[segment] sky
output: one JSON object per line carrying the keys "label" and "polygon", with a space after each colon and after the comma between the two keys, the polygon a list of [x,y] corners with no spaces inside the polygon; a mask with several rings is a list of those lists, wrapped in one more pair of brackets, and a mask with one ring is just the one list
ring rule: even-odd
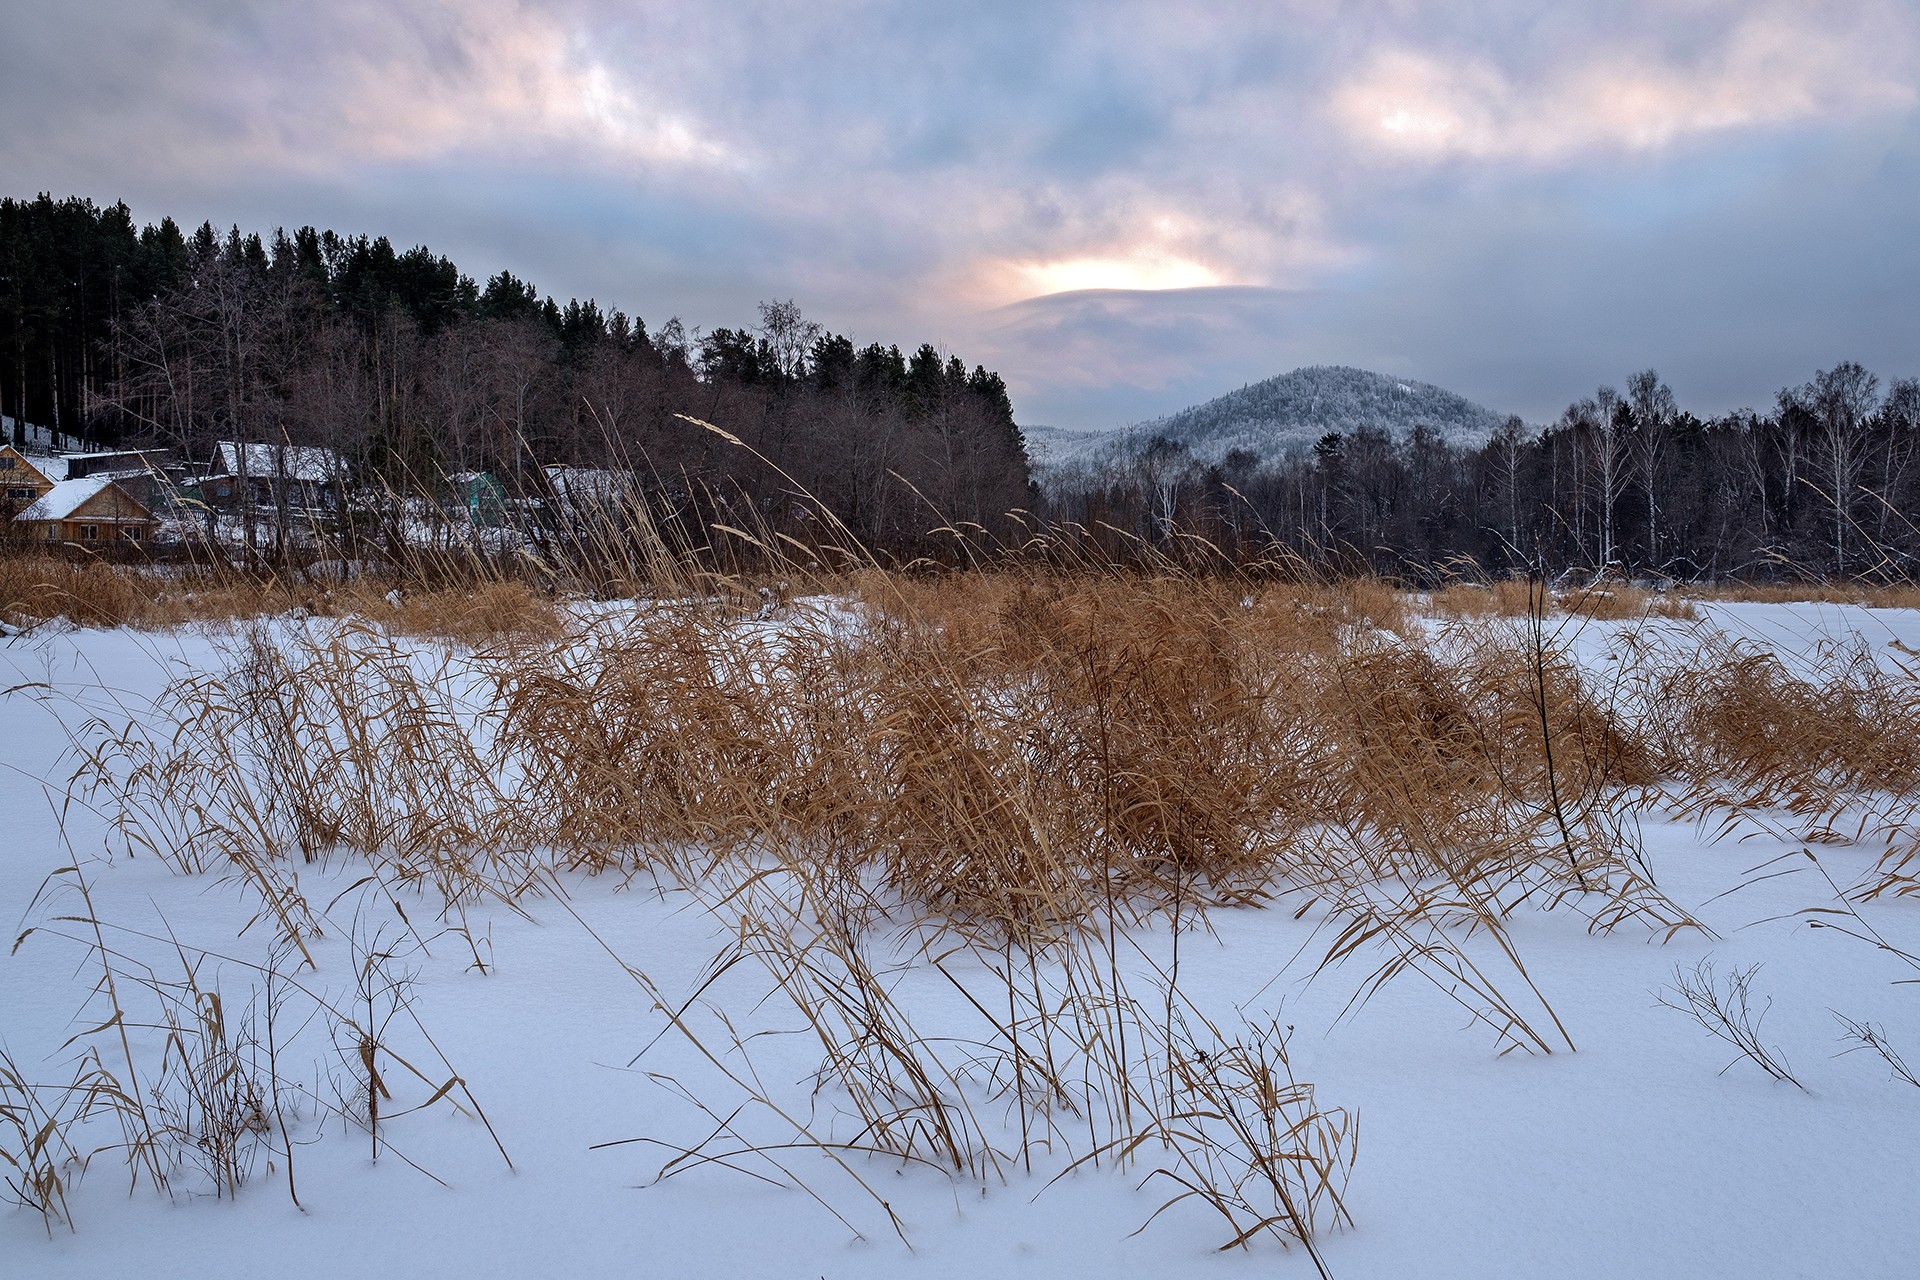
{"label": "sky", "polygon": [[702,328],[751,323],[757,301],[793,298],[808,316],[861,342],[927,342],[1006,374],[1021,422],[1092,430],[1138,422],[1307,363],[1350,364],[1443,385],[1498,410],[1546,422],[1575,398],[1654,366],[1696,414],[1771,405],[1776,390],[1850,358],[1888,378],[1920,374],[1920,3],[1915,0],[1474,0],[1269,0],[1265,3],[807,0],[64,0],[0,0],[0,194],[126,199],[137,217],[267,230],[308,224],[429,245],[480,279],[504,267],[551,293]]}

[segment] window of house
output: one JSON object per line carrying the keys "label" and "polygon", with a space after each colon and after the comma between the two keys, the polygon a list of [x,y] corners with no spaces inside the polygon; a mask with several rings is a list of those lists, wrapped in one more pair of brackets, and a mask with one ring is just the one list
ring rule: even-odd
{"label": "window of house", "polygon": [[0,456],[0,471],[9,471],[14,469],[16,460],[10,456]]}
{"label": "window of house", "polygon": [[97,540],[98,536],[98,526],[90,524],[83,524],[80,529],[81,539],[84,541],[90,541]]}
{"label": "window of house", "polygon": [[13,501],[30,501],[33,496],[33,490],[29,488],[16,487],[8,489],[8,498]]}
{"label": "window of house", "polygon": [[129,541],[138,541],[140,536],[137,527],[131,526],[123,526],[121,530],[122,537]]}

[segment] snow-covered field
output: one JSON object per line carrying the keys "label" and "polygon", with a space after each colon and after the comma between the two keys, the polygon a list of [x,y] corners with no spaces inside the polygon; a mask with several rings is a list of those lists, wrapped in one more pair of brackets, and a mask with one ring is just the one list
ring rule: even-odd
{"label": "snow-covered field", "polygon": [[[726,1113],[733,1105],[694,1045],[673,1033],[629,965],[671,999],[691,996],[728,940],[723,922],[684,889],[648,878],[568,877],[567,897],[471,906],[457,935],[374,887],[344,858],[296,867],[300,891],[330,922],[298,979],[320,997],[350,1007],[369,951],[411,1004],[383,1009],[392,1041],[432,1082],[396,1079],[390,1109],[431,1103],[385,1120],[378,1160],[366,1132],[325,1109],[350,1105],[354,1047],[291,999],[281,1075],[307,1082],[306,1104],[291,1106],[296,1206],[278,1133],[267,1135],[237,1196],[216,1198],[205,1175],[177,1169],[168,1196],[131,1181],[121,1152],[104,1149],[70,1194],[73,1231],[23,1207],[0,1207],[0,1274],[33,1277],[447,1275],[912,1277],[1316,1274],[1307,1253],[1264,1238],[1222,1253],[1223,1221],[1191,1199],[1139,1229],[1178,1189],[1143,1165],[1071,1169],[1064,1153],[1001,1161],[982,1178],[849,1155],[851,1174],[817,1151],[784,1156],[808,1189],[774,1185],[748,1157],[652,1183],[675,1145],[695,1147],[714,1127],[681,1090]],[[1734,827],[1643,814],[1646,859],[1660,888],[1718,935],[1686,930],[1664,944],[1640,928],[1595,937],[1574,913],[1520,913],[1508,932],[1578,1052],[1497,1055],[1495,1039],[1431,984],[1404,975],[1356,1006],[1354,992],[1374,966],[1357,960],[1308,980],[1325,940],[1287,904],[1218,910],[1179,940],[1179,989],[1218,1022],[1286,1025],[1293,1074],[1360,1121],[1346,1202],[1354,1224],[1319,1239],[1334,1276],[1912,1276],[1920,1266],[1920,1092],[1869,1051],[1849,1052],[1835,1013],[1875,1026],[1920,1066],[1920,970],[1890,949],[1920,954],[1920,902],[1886,895],[1857,908],[1887,948],[1803,911],[1837,906],[1834,890],[1804,857],[1758,867],[1807,847],[1791,817]],[[67,796],[86,720],[137,721],[170,680],[226,665],[230,637],[46,628],[0,647],[0,816],[0,919],[31,934],[0,963],[0,1043],[27,1076],[64,1083],[85,1045],[116,1046],[114,1032],[67,1041],[101,1021],[86,908],[64,867],[78,865],[114,947],[168,975],[204,950],[196,982],[243,1000],[273,942],[257,896],[212,874],[178,875],[152,856],[106,858],[110,819]],[[1920,612],[1821,605],[1702,605],[1707,622],[1809,667],[1823,644],[1859,637],[1875,654],[1920,648]],[[1670,1007],[1676,970],[1709,958],[1721,976],[1748,967],[1762,1035],[1805,1088],[1774,1080]],[[916,963],[908,939],[874,956],[918,1028],[964,1037],[973,1014],[959,990],[980,974],[977,956],[954,960],[955,981]],[[740,1032],[793,1029],[800,1018],[744,965],[705,990]],[[767,1091],[806,1109],[820,1043],[798,1035],[751,1042]],[[1564,636],[1596,682],[1627,658],[1613,623],[1584,622]],[[1872,869],[1881,844],[1826,841],[1810,845],[1835,885],[1852,886]],[[1138,938],[1141,965],[1172,955],[1165,925]],[[102,1121],[90,1146],[118,1141]],[[465,1087],[428,1098],[454,1074]]]}

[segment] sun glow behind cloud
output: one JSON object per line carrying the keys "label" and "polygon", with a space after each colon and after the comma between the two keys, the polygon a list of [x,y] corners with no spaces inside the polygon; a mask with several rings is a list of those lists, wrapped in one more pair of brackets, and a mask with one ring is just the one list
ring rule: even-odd
{"label": "sun glow behind cloud", "polygon": [[1222,273],[1202,263],[1163,253],[1148,252],[1122,256],[1090,256],[1013,264],[1015,276],[1025,297],[1085,290],[1162,290],[1217,286],[1228,282]]}
{"label": "sun glow behind cloud", "polygon": [[1318,208],[1309,193],[1293,191],[1271,195],[1256,208],[1245,203],[1242,193],[1226,183],[1195,195],[1192,208],[1144,198],[1138,187],[1114,187],[1104,201],[1091,202],[1080,217],[1041,236],[1024,252],[996,252],[990,237],[982,241],[983,252],[952,283],[976,305],[994,308],[1037,297],[1096,291],[1143,293],[1280,283],[1313,274],[1340,261],[1341,248],[1327,241]]}

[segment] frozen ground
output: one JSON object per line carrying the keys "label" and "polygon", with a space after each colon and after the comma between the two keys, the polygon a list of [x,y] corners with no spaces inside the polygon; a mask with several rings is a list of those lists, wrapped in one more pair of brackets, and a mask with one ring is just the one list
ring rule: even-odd
{"label": "frozen ground", "polygon": [[[1489,1038],[1429,987],[1404,979],[1343,1019],[1360,968],[1302,983],[1311,924],[1283,910],[1226,910],[1182,942],[1181,987],[1220,1016],[1273,1014],[1294,1027],[1293,1068],[1329,1104],[1359,1111],[1361,1140],[1347,1202],[1358,1226],[1326,1237],[1322,1252],[1335,1276],[1913,1276],[1920,1253],[1920,1216],[1914,1213],[1920,1094],[1867,1054],[1845,1055],[1830,1009],[1879,1024],[1920,1063],[1920,987],[1900,960],[1792,914],[1832,902],[1826,883],[1806,870],[1749,884],[1751,868],[1802,846],[1763,834],[1707,841],[1693,824],[1648,821],[1646,849],[1661,886],[1721,935],[1656,945],[1630,929],[1595,939],[1570,915],[1525,915],[1512,930],[1531,972],[1579,1047],[1576,1054],[1495,1057]],[[371,1163],[366,1136],[337,1123],[304,1134],[295,1167],[301,1209],[265,1155],[237,1199],[133,1191],[112,1152],[100,1157],[71,1204],[78,1230],[46,1233],[34,1212],[0,1207],[0,1273],[29,1277],[445,1275],[916,1277],[1314,1274],[1300,1249],[1215,1253],[1221,1224],[1189,1203],[1132,1236],[1169,1192],[1103,1171],[1012,1170],[985,1186],[874,1160],[859,1168],[906,1225],[911,1251],[824,1161],[798,1163],[863,1232],[860,1238],[801,1193],[714,1168],[644,1188],[665,1158],[659,1147],[594,1145],[634,1137],[698,1140],[700,1117],[645,1070],[698,1080],[696,1058],[671,1038],[630,1069],[663,1020],[585,926],[670,993],[689,991],[722,941],[711,918],[679,892],[581,879],[571,885],[573,912],[534,902],[531,920],[483,909],[470,922],[493,966],[482,975],[456,938],[406,958],[421,1019],[484,1108],[514,1164],[508,1170],[480,1125],[441,1106],[390,1122],[391,1140],[444,1187],[389,1155]],[[0,685],[27,685],[0,699],[0,921],[44,927],[0,963],[0,1038],[24,1069],[60,1077],[94,976],[50,917],[78,910],[70,895],[29,906],[50,871],[81,857],[101,918],[238,957],[260,957],[266,944],[244,894],[209,877],[177,877],[151,857],[102,862],[104,816],[63,804],[70,729],[92,714],[126,718],[174,674],[218,661],[213,638],[48,630],[0,648]],[[1771,1000],[1763,1037],[1789,1060],[1807,1091],[1771,1081],[1656,999],[1675,970],[1710,955],[1723,970],[1760,962],[1754,993]],[[1856,632],[1878,652],[1892,639],[1920,649],[1920,613],[1821,606],[1713,606],[1710,620],[1793,657]],[[1920,953],[1920,903],[1892,900],[1861,908],[1892,945]],[[952,989],[914,973],[899,997],[930,1022],[967,1016]],[[799,1038],[769,1039],[759,1060],[770,1078],[800,1082],[818,1059]],[[319,986],[351,987],[347,938],[315,943]],[[1817,853],[1843,886],[1872,865],[1874,849],[1825,844]],[[310,900],[356,902],[350,866],[302,879]],[[1591,670],[1618,660],[1608,626],[1589,623],[1572,641]],[[330,1046],[308,1043],[321,1093]],[[771,1006],[757,1013],[771,1027],[792,1024]],[[128,942],[158,964],[164,947]],[[741,1017],[756,992],[740,978]]]}

